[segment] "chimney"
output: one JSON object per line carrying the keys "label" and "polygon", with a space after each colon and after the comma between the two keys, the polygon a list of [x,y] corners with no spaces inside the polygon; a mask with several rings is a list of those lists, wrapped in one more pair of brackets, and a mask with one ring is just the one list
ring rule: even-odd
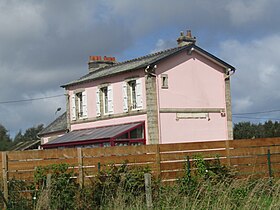
{"label": "chimney", "polygon": [[112,65],[117,62],[116,61],[115,57],[111,57],[103,56],[105,57],[99,56],[89,56],[89,62],[88,64],[89,68],[89,72],[92,72],[98,69],[109,65]]}
{"label": "chimney", "polygon": [[196,37],[192,37],[191,30],[187,30],[187,32],[185,36],[183,31],[182,33],[181,31],[180,36],[177,40],[178,46],[183,46],[188,45],[195,44],[196,40]]}

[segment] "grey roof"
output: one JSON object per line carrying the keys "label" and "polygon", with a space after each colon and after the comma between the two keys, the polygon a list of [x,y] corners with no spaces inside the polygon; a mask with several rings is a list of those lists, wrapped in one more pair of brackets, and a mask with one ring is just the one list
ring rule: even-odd
{"label": "grey roof", "polygon": [[169,56],[174,55],[179,52],[193,48],[205,54],[213,59],[234,70],[235,68],[228,64],[211,54],[199,47],[193,44],[189,45],[183,46],[169,49],[141,57],[126,61],[117,63],[113,65],[103,67],[87,74],[77,80],[68,83],[61,86],[61,87],[65,87],[75,85],[82,83],[92,81],[101,78],[117,74],[124,72],[138,69],[154,64],[159,61]]}
{"label": "grey roof", "polygon": [[93,72],[91,72],[77,80],[71,82],[61,86],[65,87],[81,83],[98,79],[104,77],[124,72],[141,68],[151,64],[161,59],[181,50],[186,48],[186,46],[183,47],[178,47],[151,54],[145,56],[122,62],[120,62],[110,66],[106,66],[97,70]]}
{"label": "grey roof", "polygon": [[121,134],[142,124],[142,122],[136,122],[138,123],[123,124],[110,126],[85,129],[72,131],[63,135],[63,136],[57,138],[43,145],[43,147],[45,146],[52,145],[56,145],[68,143],[70,144],[76,142],[93,140],[108,139],[115,137]]}
{"label": "grey roof", "polygon": [[39,136],[43,136],[43,135],[56,132],[61,131],[66,131],[67,129],[67,118],[66,113],[65,111],[62,115],[57,118],[45,128],[39,133]]}

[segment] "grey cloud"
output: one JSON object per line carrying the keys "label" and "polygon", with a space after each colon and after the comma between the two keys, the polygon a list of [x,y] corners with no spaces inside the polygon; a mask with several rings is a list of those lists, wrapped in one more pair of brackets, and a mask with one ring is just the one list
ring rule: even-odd
{"label": "grey cloud", "polygon": [[[24,1],[16,0],[0,1],[0,96],[2,101],[42,95],[50,95],[64,92],[59,86],[81,76],[87,72],[88,55],[105,55],[122,57],[124,52],[130,56],[132,46],[137,46],[149,39],[149,48],[145,53],[175,46],[177,37],[181,30],[192,29],[193,35],[197,36],[198,45],[220,56],[239,69],[232,81],[233,93],[240,107],[234,111],[241,110],[263,108],[266,104],[260,100],[262,96],[275,103],[280,96],[276,91],[278,87],[276,80],[279,53],[276,49],[278,39],[277,35],[273,38],[272,34],[279,34],[279,28],[275,27],[279,18],[278,11],[280,4],[277,0],[259,1],[228,1],[220,0],[206,1],[202,0],[194,1],[179,0],[175,1],[163,0],[151,0],[133,1],[128,0],[116,1],[86,0],[79,1],[73,0],[28,0]],[[34,123],[42,122],[47,123],[54,119],[53,112],[58,106],[63,106],[63,98],[56,101],[43,103],[39,102],[27,103],[20,105],[11,104],[7,105],[0,104],[0,115],[3,124],[10,128],[26,128]],[[255,89],[261,87],[259,93],[253,93]],[[255,63],[255,57],[261,58]],[[248,91],[244,91],[246,82]],[[273,98],[267,93],[274,93]],[[217,48],[222,41],[222,46]],[[139,57],[144,52],[139,52]],[[253,82],[258,82],[258,87]],[[150,40],[154,40],[152,46]],[[265,67],[267,71],[262,71]]]}
{"label": "grey cloud", "polygon": [[[226,60],[230,60],[237,68],[236,74],[235,74],[232,79],[233,111],[236,113],[278,109],[278,105],[280,101],[280,96],[279,92],[280,84],[279,86],[280,74],[279,69],[280,63],[279,59],[280,53],[280,35],[272,35],[261,39],[253,40],[249,43],[245,43],[235,40],[229,40],[221,44],[221,48],[220,55]],[[280,115],[278,115],[279,119]]]}

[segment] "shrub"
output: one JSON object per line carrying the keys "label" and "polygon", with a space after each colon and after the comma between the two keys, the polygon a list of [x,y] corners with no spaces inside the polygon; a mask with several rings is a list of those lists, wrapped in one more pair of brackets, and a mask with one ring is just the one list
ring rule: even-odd
{"label": "shrub", "polygon": [[[35,184],[38,191],[39,203],[37,203],[37,207],[43,205],[39,202],[49,201],[49,209],[74,209],[75,202],[74,198],[78,189],[78,184],[71,178],[74,175],[73,170],[68,164],[54,164],[43,167],[38,167],[35,172],[34,177]],[[51,183],[49,188],[46,187],[47,174],[51,174]]]}

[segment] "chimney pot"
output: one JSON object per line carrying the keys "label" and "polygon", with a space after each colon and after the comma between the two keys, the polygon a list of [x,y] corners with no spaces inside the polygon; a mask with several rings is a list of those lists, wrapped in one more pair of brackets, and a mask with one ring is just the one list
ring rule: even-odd
{"label": "chimney pot", "polygon": [[191,30],[187,30],[187,32],[185,36],[183,32],[180,33],[180,37],[177,40],[178,46],[184,46],[186,45],[195,44],[196,40],[196,38],[194,37],[192,37]]}
{"label": "chimney pot", "polygon": [[191,32],[191,30],[187,30],[187,32],[186,37],[191,38],[192,37]]}
{"label": "chimney pot", "polygon": [[115,57],[111,57],[103,56],[105,57],[99,56],[89,56],[89,60],[88,64],[89,68],[89,72],[92,72],[98,69],[109,65],[112,65],[117,62],[116,61]]}

